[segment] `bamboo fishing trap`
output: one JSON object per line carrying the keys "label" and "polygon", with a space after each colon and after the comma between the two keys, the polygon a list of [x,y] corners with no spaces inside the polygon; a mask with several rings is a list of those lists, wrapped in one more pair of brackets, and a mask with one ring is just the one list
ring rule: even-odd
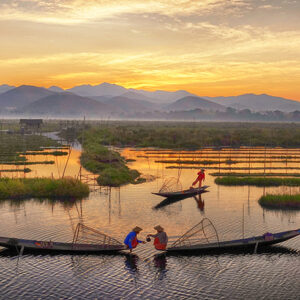
{"label": "bamboo fishing trap", "polygon": [[219,239],[217,231],[215,227],[211,221],[207,218],[204,218],[204,219],[194,226],[173,243],[169,248],[189,248],[197,245],[206,244],[216,243],[219,244]]}

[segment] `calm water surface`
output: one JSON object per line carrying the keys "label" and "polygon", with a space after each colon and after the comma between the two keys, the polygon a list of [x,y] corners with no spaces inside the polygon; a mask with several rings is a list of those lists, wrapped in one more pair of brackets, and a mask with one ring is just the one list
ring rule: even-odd
{"label": "calm water surface", "polygon": [[[300,237],[283,243],[268,253],[209,256],[159,256],[151,243],[140,245],[132,258],[125,255],[36,255],[26,254],[19,258],[5,251],[0,252],[0,299],[202,299],[299,299],[300,291]],[[80,221],[122,241],[130,229],[137,225],[143,228],[141,235],[142,240],[149,233],[153,233],[153,226],[159,224],[164,227],[171,240],[175,239],[204,217],[208,217],[214,224],[222,240],[239,238],[243,237],[243,209],[244,211],[244,236],[260,235],[268,231],[274,232],[300,228],[300,212],[293,211],[287,212],[263,210],[256,201],[265,193],[283,192],[294,193],[299,192],[299,188],[281,188],[231,187],[216,186],[208,169],[205,184],[210,186],[208,193],[202,194],[201,201],[190,198],[156,209],[154,208],[164,199],[150,193],[158,191],[164,181],[172,177],[179,178],[183,188],[189,187],[195,178],[198,170],[180,169],[166,169],[167,164],[153,163],[157,158],[137,158],[144,152],[127,149],[122,152],[127,158],[138,159],[129,166],[137,169],[152,180],[139,185],[130,185],[117,189],[112,189],[110,193],[104,190],[92,192],[88,198],[76,203],[51,203],[34,199],[18,203],[7,201],[0,203],[0,236],[7,236],[41,240],[72,241],[75,225]],[[52,173],[55,178],[62,174],[66,161],[66,157],[57,157],[55,165],[40,166],[29,166],[34,171],[25,176],[48,176]],[[78,162],[80,150],[73,150],[66,171],[67,176],[78,176],[80,167]],[[29,159],[39,161],[46,158],[36,156]],[[294,164],[290,166],[299,167],[299,163]]]}

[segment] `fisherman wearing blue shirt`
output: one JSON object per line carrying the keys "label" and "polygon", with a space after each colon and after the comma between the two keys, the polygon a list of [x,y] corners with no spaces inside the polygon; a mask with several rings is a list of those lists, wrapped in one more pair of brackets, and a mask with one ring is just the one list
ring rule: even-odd
{"label": "fisherman wearing blue shirt", "polygon": [[126,237],[124,241],[124,243],[130,251],[131,253],[132,251],[132,250],[134,247],[135,249],[139,242],[140,243],[146,243],[143,241],[141,241],[137,239],[137,234],[139,234],[141,230],[143,229],[137,226],[136,227],[132,229],[132,230]]}

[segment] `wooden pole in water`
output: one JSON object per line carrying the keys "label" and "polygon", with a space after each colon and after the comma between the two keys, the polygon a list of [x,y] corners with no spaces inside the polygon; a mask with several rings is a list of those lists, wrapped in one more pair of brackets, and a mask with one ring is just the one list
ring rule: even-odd
{"label": "wooden pole in water", "polygon": [[70,146],[69,151],[69,153],[65,166],[63,171],[62,178],[64,178],[64,176],[68,163],[71,153],[72,149]]}
{"label": "wooden pole in water", "polygon": [[244,238],[244,205],[243,203],[243,208],[242,221],[242,230],[243,240]]}

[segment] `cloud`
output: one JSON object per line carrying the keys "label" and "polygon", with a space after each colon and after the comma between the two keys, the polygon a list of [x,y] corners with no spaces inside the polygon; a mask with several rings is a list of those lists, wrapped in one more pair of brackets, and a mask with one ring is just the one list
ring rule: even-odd
{"label": "cloud", "polygon": [[1,15],[0,19],[15,20],[20,20],[46,23],[69,24],[75,24],[87,22],[93,22],[108,19],[115,18],[125,14],[158,14],[168,16],[184,16],[209,14],[214,12],[218,12],[222,14],[230,13],[236,13],[241,12],[250,6],[245,0],[204,0],[200,1],[196,0],[162,0],[158,1],[150,0],[143,1],[131,0],[63,0],[59,1],[55,0],[42,1],[38,0],[23,0],[19,1],[15,0],[5,0],[0,3]]}

